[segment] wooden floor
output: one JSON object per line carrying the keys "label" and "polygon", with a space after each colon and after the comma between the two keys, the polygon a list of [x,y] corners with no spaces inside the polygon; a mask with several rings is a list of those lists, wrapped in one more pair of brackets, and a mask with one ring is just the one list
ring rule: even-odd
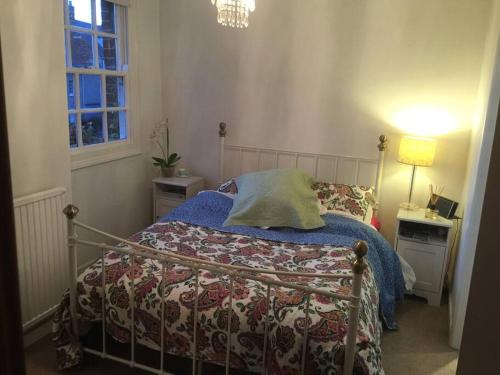
{"label": "wooden floor", "polygon": [[[387,375],[424,375],[433,374],[440,375],[455,374],[457,353],[448,346],[448,305],[443,305],[438,308],[428,306],[424,300],[412,297],[408,297],[403,304],[398,307],[396,316],[400,329],[394,332],[384,332],[382,343],[384,369]],[[55,370],[55,353],[50,339],[46,338],[31,346],[26,352],[27,374],[34,375],[62,374]],[[111,375],[146,374],[145,372],[119,364],[89,356],[87,356],[85,366],[77,370],[66,372],[66,374],[93,375]]]}

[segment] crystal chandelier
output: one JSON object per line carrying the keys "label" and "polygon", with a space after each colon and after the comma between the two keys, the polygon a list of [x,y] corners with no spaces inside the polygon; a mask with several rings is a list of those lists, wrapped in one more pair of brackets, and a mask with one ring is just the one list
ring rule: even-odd
{"label": "crystal chandelier", "polygon": [[249,23],[249,14],[255,10],[255,0],[211,0],[213,5],[217,6],[218,14],[218,18],[217,16],[218,23],[224,26],[228,26],[235,27],[239,28],[248,27]]}

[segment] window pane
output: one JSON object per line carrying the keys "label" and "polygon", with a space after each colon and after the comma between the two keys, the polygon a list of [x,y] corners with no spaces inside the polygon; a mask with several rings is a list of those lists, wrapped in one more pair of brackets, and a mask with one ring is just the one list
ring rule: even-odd
{"label": "window pane", "polygon": [[97,113],[85,113],[81,114],[82,130],[82,137],[83,145],[88,145],[100,143],[104,142],[103,133],[103,118],[102,120],[103,112]]}
{"label": "window pane", "polygon": [[85,28],[91,29],[92,25],[92,19],[91,0],[68,0],[67,2],[70,24],[73,26]]}
{"label": "window pane", "polygon": [[116,53],[117,55],[116,46],[116,39],[107,37],[98,37],[99,61],[99,69],[116,70],[117,68],[117,60]]}
{"label": "window pane", "polygon": [[79,78],[80,90],[80,107],[83,109],[94,108],[98,108],[102,107],[101,100],[101,75],[80,74]]}
{"label": "window pane", "polygon": [[71,35],[71,51],[72,65],[73,67],[88,68],[92,68],[94,64],[93,63],[92,35],[87,33],[73,32],[72,30]]}
{"label": "window pane", "polygon": [[113,3],[103,0],[96,0],[96,5],[97,17],[96,21],[98,30],[104,32],[115,33],[115,7]]}
{"label": "window pane", "polygon": [[68,72],[67,77],[67,97],[68,109],[75,109],[75,95],[74,78],[74,74],[69,74]]}
{"label": "window pane", "polygon": [[77,131],[77,115],[75,114],[69,114],[68,118],[69,122],[69,135],[70,147],[73,148],[78,146],[78,143],[77,138],[78,140]]}
{"label": "window pane", "polygon": [[125,106],[125,95],[124,78],[115,76],[106,76],[106,93],[107,107],[121,107]]}
{"label": "window pane", "polygon": [[117,53],[118,59],[117,66],[117,70],[127,70],[128,66],[128,49],[127,26],[127,10],[125,7],[117,6],[116,7],[117,33],[118,37],[117,42]]}
{"label": "window pane", "polygon": [[119,140],[123,140],[127,138],[126,119],[126,111],[111,111],[107,113],[108,136],[108,140],[111,141]]}

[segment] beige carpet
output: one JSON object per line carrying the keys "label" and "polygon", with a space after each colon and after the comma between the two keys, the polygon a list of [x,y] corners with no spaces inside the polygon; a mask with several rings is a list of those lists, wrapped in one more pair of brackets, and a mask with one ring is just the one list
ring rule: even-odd
{"label": "beige carpet", "polygon": [[398,307],[396,317],[400,330],[393,332],[384,332],[382,339],[383,365],[387,375],[397,374],[420,375],[434,374],[439,375],[455,374],[458,352],[448,346],[448,305],[444,304],[439,307],[432,307],[427,305],[425,300],[414,297],[407,297],[404,303]]}
{"label": "beige carpet", "polygon": [[[425,375],[430,374],[443,375],[454,374],[456,369],[457,353],[448,346],[448,306],[444,305],[438,308],[428,306],[424,300],[410,297],[406,299],[404,304],[399,306],[397,312],[397,320],[400,327],[399,331],[384,333],[382,343],[384,369],[387,375]],[[46,338],[31,346],[26,352],[27,374],[34,375],[62,374],[55,370],[55,353],[50,339]],[[85,366],[81,369],[64,373],[75,373],[83,375],[91,374],[96,375],[112,375],[147,374],[145,372],[119,364],[89,356],[87,356]]]}

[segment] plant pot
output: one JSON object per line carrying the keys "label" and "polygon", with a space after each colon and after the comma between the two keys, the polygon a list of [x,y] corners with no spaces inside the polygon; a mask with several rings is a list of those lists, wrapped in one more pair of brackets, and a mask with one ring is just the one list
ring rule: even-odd
{"label": "plant pot", "polygon": [[161,173],[162,177],[173,177],[174,175],[175,170],[175,166],[170,166],[172,167],[162,167],[161,169]]}

